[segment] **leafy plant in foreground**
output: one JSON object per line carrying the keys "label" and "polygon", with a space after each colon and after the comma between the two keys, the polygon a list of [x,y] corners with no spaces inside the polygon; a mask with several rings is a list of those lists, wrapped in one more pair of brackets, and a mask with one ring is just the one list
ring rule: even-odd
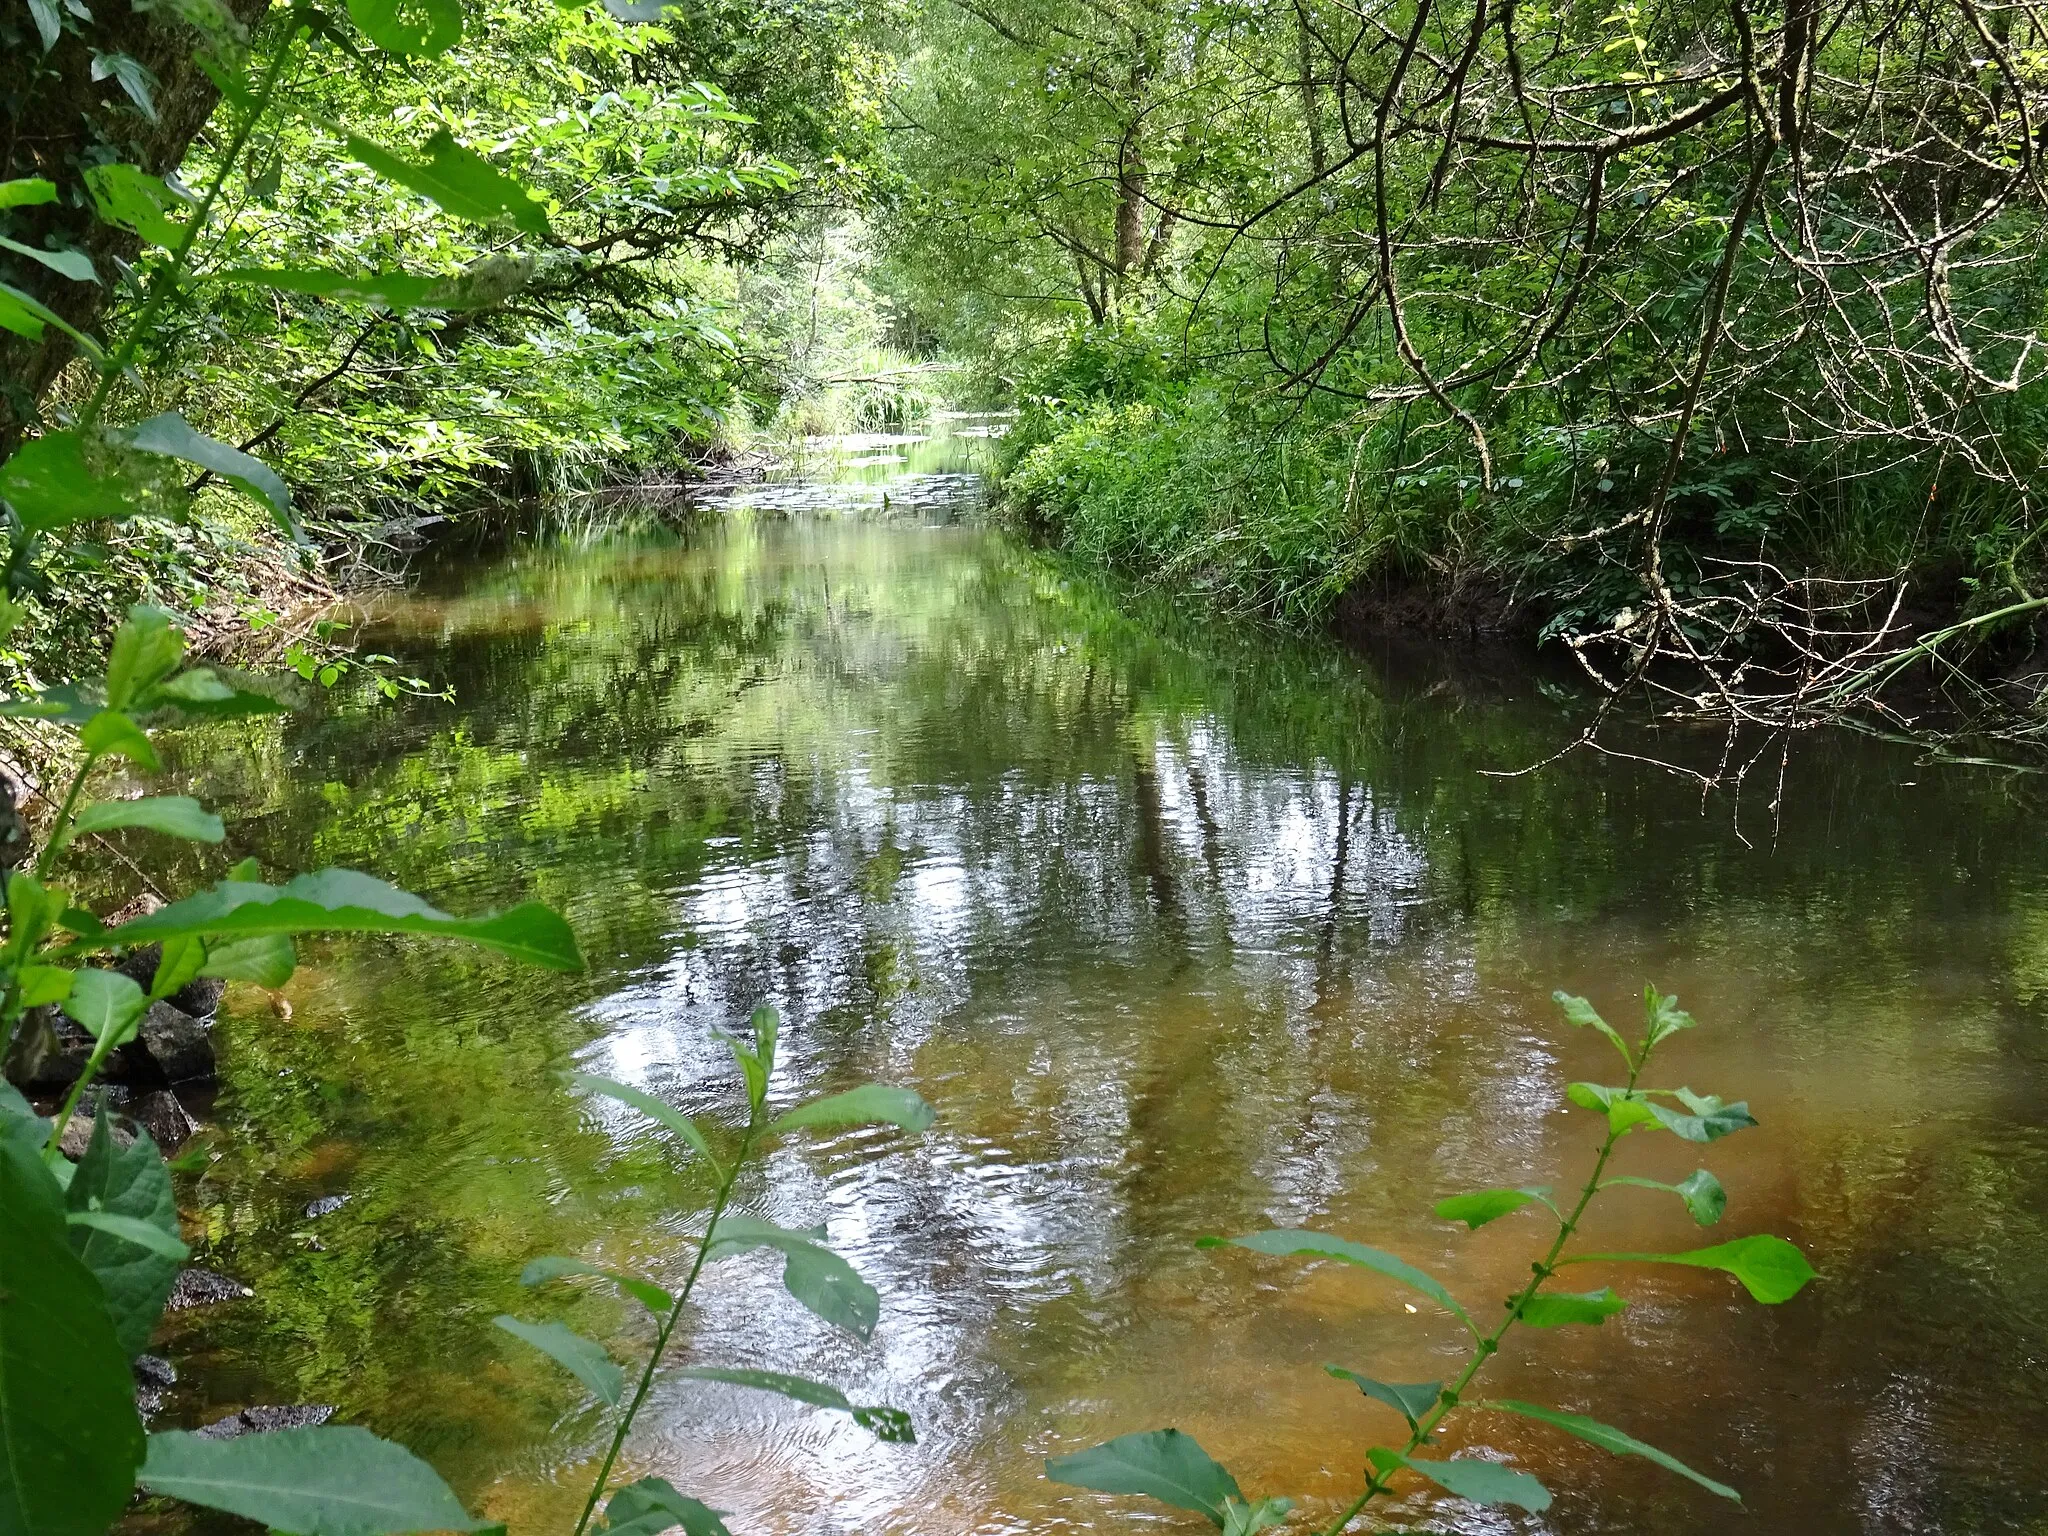
{"label": "leafy plant in foreground", "polygon": [[[712,1205],[684,1281],[675,1294],[646,1278],[599,1269],[573,1258],[543,1257],[528,1264],[520,1278],[529,1287],[572,1275],[608,1279],[649,1314],[656,1324],[655,1336],[628,1398],[626,1376],[601,1345],[556,1323],[539,1324],[502,1315],[497,1326],[554,1359],[618,1416],[574,1532],[582,1536],[609,1490],[604,1529],[613,1536],[650,1536],[680,1524],[688,1536],[730,1536],[718,1513],[653,1476],[611,1491],[610,1482],[618,1457],[709,1261],[765,1248],[782,1256],[784,1286],[795,1299],[822,1319],[865,1340],[879,1319],[879,1296],[841,1256],[826,1246],[821,1229],[793,1230],[731,1207],[737,1180],[770,1141],[796,1131],[886,1123],[917,1134],[934,1122],[932,1108],[913,1091],[874,1083],[810,1101],[778,1115],[770,1113],[766,1096],[775,1061],[780,1018],[772,1008],[761,1007],[751,1017],[751,1041],[723,1034],[744,1082],[746,1117],[730,1134],[705,1127],[648,1093],[601,1077],[577,1074],[574,1085],[628,1105],[674,1133],[709,1169],[717,1183]],[[777,1371],[753,1367],[691,1366],[676,1371],[678,1376],[772,1392],[815,1407],[844,1412],[883,1441],[909,1442],[915,1439],[909,1415],[894,1407],[857,1405],[831,1385]],[[727,1147],[722,1161],[713,1139]]]}
{"label": "leafy plant in foreground", "polygon": [[[1419,1294],[1449,1313],[1471,1337],[1470,1355],[1455,1380],[1392,1384],[1331,1363],[1324,1370],[1399,1414],[1408,1431],[1398,1446],[1376,1445],[1367,1449],[1364,1487],[1324,1530],[1335,1536],[1407,1472],[1458,1498],[1539,1513],[1551,1504],[1551,1493],[1534,1475],[1493,1461],[1426,1453],[1431,1440],[1453,1413],[1492,1411],[1538,1421],[1618,1455],[1643,1457],[1722,1497],[1739,1502],[1740,1494],[1621,1430],[1589,1417],[1519,1400],[1465,1396],[1512,1327],[1598,1326],[1628,1305],[1612,1288],[1570,1293],[1546,1288],[1567,1266],[1592,1263],[1664,1263],[1719,1270],[1734,1276],[1755,1300],[1772,1305],[1791,1300],[1815,1273],[1797,1247],[1781,1238],[1761,1233],[1682,1253],[1565,1252],[1594,1198],[1619,1186],[1676,1194],[1698,1225],[1714,1225],[1725,1211],[1726,1191],[1704,1168],[1675,1184],[1606,1172],[1622,1138],[1639,1129],[1668,1131],[1688,1142],[1707,1143],[1756,1123],[1745,1106],[1679,1089],[1641,1087],[1642,1074],[1657,1046],[1696,1021],[1653,987],[1645,988],[1645,1032],[1634,1048],[1582,998],[1556,993],[1569,1023],[1598,1031],[1621,1055],[1628,1069],[1622,1087],[1575,1082],[1566,1091],[1571,1104],[1603,1113],[1608,1127],[1589,1177],[1569,1204],[1553,1200],[1550,1187],[1492,1188],[1451,1197],[1434,1207],[1438,1218],[1476,1228],[1527,1208],[1541,1209],[1557,1223],[1553,1235],[1499,1323],[1485,1330],[1441,1282],[1393,1255],[1325,1232],[1273,1229],[1234,1238],[1201,1238],[1199,1247],[1234,1246],[1269,1255],[1331,1259],[1375,1272]],[[1052,1480],[1105,1492],[1140,1494],[1204,1515],[1228,1536],[1244,1536],[1285,1522],[1295,1502],[1286,1496],[1247,1501],[1233,1476],[1186,1434],[1172,1428],[1131,1434],[1045,1463]]]}

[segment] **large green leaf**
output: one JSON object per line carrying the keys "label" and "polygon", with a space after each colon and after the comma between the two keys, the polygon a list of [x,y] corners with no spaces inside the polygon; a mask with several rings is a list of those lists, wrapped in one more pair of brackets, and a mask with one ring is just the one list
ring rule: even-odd
{"label": "large green leaf", "polygon": [[675,1307],[675,1298],[663,1287],[642,1278],[615,1271],[601,1269],[576,1259],[557,1256],[546,1256],[530,1261],[522,1270],[519,1281],[523,1286],[532,1287],[552,1279],[575,1275],[599,1277],[610,1280],[635,1299],[651,1314],[658,1318],[665,1317]]}
{"label": "large green leaf", "polygon": [[65,1195],[70,1214],[121,1218],[141,1224],[174,1246],[150,1242],[146,1235],[100,1225],[73,1225],[70,1238],[75,1252],[97,1278],[122,1348],[131,1359],[145,1350],[179,1272],[184,1255],[171,1180],[153,1140],[144,1132],[125,1147],[117,1146],[110,1132],[110,1117],[103,1112],[96,1116],[91,1137]]}
{"label": "large green leaf", "polygon": [[526,903],[499,914],[477,919],[458,919],[440,911],[416,896],[355,870],[331,869],[298,877],[283,886],[231,880],[109,930],[90,947],[129,947],[187,934],[229,936],[345,931],[427,934],[464,939],[555,970],[581,970],[583,962],[570,929],[557,913],[539,903]]}
{"label": "large green leaf", "polygon": [[290,978],[296,967],[296,953],[291,937],[279,934],[271,934],[207,946],[205,959],[198,972],[202,976],[247,982],[273,990],[282,987]]}
{"label": "large green leaf", "polygon": [[295,536],[298,531],[288,486],[278,473],[260,459],[197,431],[177,412],[164,412],[140,422],[126,432],[129,444],[140,450],[165,456],[206,469],[264,505],[287,536]]}
{"label": "large green leaf", "polygon": [[32,1156],[38,1156],[50,1133],[51,1123],[36,1114],[32,1106],[12,1084],[0,1077],[0,1140],[20,1147]]}
{"label": "large green leaf", "polygon": [[602,1346],[557,1322],[535,1324],[507,1315],[494,1318],[496,1326],[547,1355],[565,1368],[606,1404],[616,1406],[623,1396],[624,1374]]}
{"label": "large green leaf", "polygon": [[144,1446],[128,1361],[94,1276],[73,1250],[59,1185],[31,1148],[12,1135],[0,1141],[0,1344],[0,1536],[101,1536],[128,1504]]}
{"label": "large green leaf", "polygon": [[1706,1143],[1757,1124],[1744,1102],[1726,1103],[1717,1097],[1696,1095],[1685,1087],[1671,1092],[1685,1107],[1683,1113],[1651,1100],[1647,1106],[1657,1122],[1685,1140]]}
{"label": "large green leaf", "polygon": [[148,770],[156,771],[161,765],[147,734],[132,718],[122,711],[109,709],[100,711],[87,721],[79,732],[79,744],[93,754],[122,756]]}
{"label": "large green leaf", "polygon": [[5,237],[0,237],[0,247],[24,256],[73,281],[86,282],[98,282],[97,274],[89,258],[77,250],[50,250],[27,245]]}
{"label": "large green leaf", "polygon": [[1282,1229],[1265,1231],[1229,1239],[1210,1237],[1197,1240],[1200,1247],[1214,1247],[1228,1244],[1275,1256],[1305,1255],[1331,1258],[1380,1273],[1439,1303],[1471,1328],[1468,1313],[1438,1280],[1391,1254],[1324,1233],[1303,1229]]}
{"label": "large green leaf", "polygon": [[484,1530],[494,1523],[471,1518],[438,1474],[406,1449],[354,1426],[315,1426],[212,1440],[180,1430],[151,1434],[140,1481],[153,1492],[241,1516],[298,1536],[385,1536],[389,1533]]}
{"label": "large green leaf", "polygon": [[192,841],[218,844],[225,836],[223,823],[193,798],[184,796],[158,796],[126,801],[95,802],[80,809],[70,827],[68,837],[125,828],[141,828]]}
{"label": "large green leaf", "polygon": [[1734,1275],[1757,1301],[1773,1305],[1792,1299],[1816,1274],[1800,1250],[1788,1241],[1770,1234],[1758,1234],[1706,1248],[1670,1254],[1633,1252],[1574,1255],[1568,1262],[1650,1262],[1716,1269]]}
{"label": "large green leaf", "polygon": [[1222,1528],[1227,1501],[1244,1502],[1242,1493],[1233,1476],[1203,1450],[1194,1438],[1174,1428],[1128,1434],[1076,1453],[1047,1459],[1044,1472],[1053,1481],[1110,1493],[1144,1495],[1175,1507],[1200,1513]]}
{"label": "large green leaf", "polygon": [[348,153],[378,175],[429,198],[452,216],[488,225],[505,220],[535,238],[553,238],[544,208],[519,181],[503,172],[485,158],[457,144],[445,128],[425,144],[426,164],[404,159],[354,134],[346,134]]}
{"label": "large green leaf", "polygon": [[784,1285],[792,1296],[819,1317],[867,1339],[879,1318],[879,1296],[842,1257],[828,1248],[813,1234],[788,1230],[744,1213],[730,1213],[720,1218],[710,1238],[714,1252],[744,1252],[764,1245],[784,1254]]}
{"label": "large green leaf", "polygon": [[175,515],[183,504],[182,490],[159,456],[140,453],[109,437],[69,429],[46,433],[21,447],[0,469],[0,494],[13,508],[25,528],[44,531],[88,521]]}
{"label": "large green leaf", "polygon": [[1352,1382],[1368,1397],[1392,1407],[1406,1419],[1412,1428],[1417,1427],[1421,1418],[1435,1406],[1441,1394],[1441,1381],[1415,1384],[1385,1383],[1337,1365],[1326,1363],[1323,1369],[1333,1377]]}
{"label": "large green leaf", "polygon": [[716,1166],[716,1161],[702,1132],[687,1116],[650,1094],[614,1080],[589,1074],[570,1074],[569,1081],[572,1086],[629,1105],[680,1135],[690,1147]]}
{"label": "large green leaf", "polygon": [[1537,1294],[1524,1303],[1519,1313],[1519,1320],[1528,1326],[1542,1328],[1575,1325],[1599,1326],[1609,1317],[1623,1311],[1629,1304],[1609,1287],[1598,1291],[1583,1293],[1546,1292]]}
{"label": "large green leaf", "polygon": [[1478,1191],[1452,1197],[1437,1204],[1433,1213],[1441,1220],[1465,1223],[1472,1231],[1500,1217],[1549,1196],[1549,1186],[1513,1188],[1501,1188]]}
{"label": "large green leaf", "polygon": [[679,1376],[754,1388],[776,1393],[813,1406],[845,1412],[883,1441],[914,1444],[915,1437],[909,1416],[900,1409],[884,1406],[863,1406],[852,1403],[839,1389],[825,1383],[784,1373],[747,1368],[695,1367],[680,1369]]}
{"label": "large green leaf", "polygon": [[105,685],[105,701],[110,710],[127,710],[170,674],[182,661],[187,642],[168,612],[151,604],[133,604],[116,631],[109,654]]}
{"label": "large green leaf", "polygon": [[606,1506],[606,1536],[654,1536],[680,1526],[687,1536],[732,1536],[718,1512],[680,1493],[664,1480],[650,1476],[616,1491]]}
{"label": "large green leaf", "polygon": [[41,340],[46,326],[53,326],[73,339],[86,354],[96,362],[103,361],[104,354],[98,343],[78,330],[32,296],[5,283],[0,283],[0,327],[35,340]]}
{"label": "large green leaf", "polygon": [[927,1129],[935,1122],[935,1110],[913,1090],[879,1084],[870,1084],[812,1101],[791,1110],[779,1117],[770,1129],[778,1132],[805,1127],[889,1123],[916,1134]]}
{"label": "large green leaf", "polygon": [[1617,1454],[1640,1456],[1689,1479],[1720,1496],[1740,1503],[1740,1494],[1733,1489],[1701,1475],[1667,1454],[1613,1427],[1588,1417],[1515,1400],[1489,1400],[1473,1405],[1517,1414],[1554,1425],[1583,1440]]}
{"label": "large green leaf", "polygon": [[1542,1483],[1530,1474],[1477,1458],[1438,1459],[1410,1456],[1381,1447],[1370,1448],[1367,1456],[1376,1471],[1383,1474],[1403,1466],[1413,1470],[1455,1496],[1485,1505],[1512,1505],[1537,1514],[1550,1507],[1552,1496]]}
{"label": "large green leaf", "polygon": [[390,52],[417,57],[436,57],[452,48],[461,40],[463,25],[461,0],[348,0],[349,17],[377,46]]}
{"label": "large green leaf", "polygon": [[177,246],[186,228],[169,215],[190,211],[187,201],[162,180],[131,164],[114,163],[88,167],[82,175],[100,219],[136,234],[149,243],[168,248]]}
{"label": "large green leaf", "polygon": [[126,975],[104,970],[86,969],[75,973],[70,991],[62,1003],[63,1011],[111,1049],[124,1041],[147,1006],[147,998],[141,987]]}

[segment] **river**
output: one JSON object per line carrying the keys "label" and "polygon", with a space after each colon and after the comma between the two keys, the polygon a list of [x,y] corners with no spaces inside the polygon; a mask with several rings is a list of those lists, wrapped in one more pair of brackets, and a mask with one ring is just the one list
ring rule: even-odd
{"label": "river", "polygon": [[[238,992],[224,1011],[213,1165],[183,1199],[205,1263],[250,1283],[254,1299],[175,1315],[163,1346],[183,1373],[161,1423],[202,1424],[248,1402],[318,1402],[415,1447],[515,1536],[569,1530],[606,1427],[575,1383],[491,1325],[499,1312],[565,1318],[630,1358],[646,1330],[604,1292],[518,1286],[526,1259],[562,1252],[676,1281],[708,1186],[646,1123],[563,1089],[568,1068],[629,1079],[696,1113],[732,1103],[733,1077],[713,1033],[768,1000],[786,1015],[778,1100],[884,1079],[918,1088],[941,1114],[925,1136],[858,1131],[778,1149],[746,1199],[793,1227],[817,1223],[881,1292],[882,1323],[863,1345],[800,1311],[759,1256],[714,1268],[687,1358],[802,1371],[913,1415],[917,1445],[880,1444],[843,1417],[730,1387],[663,1377],[625,1460],[728,1512],[735,1535],[1207,1530],[1199,1518],[1047,1483],[1041,1459],[1129,1430],[1178,1425],[1230,1466],[1246,1489],[1332,1509],[1397,1420],[1319,1368],[1331,1360],[1398,1382],[1455,1368],[1453,1327],[1369,1273],[1195,1249],[1199,1235],[1312,1224],[1397,1252],[1441,1275],[1483,1317],[1524,1277],[1539,1228],[1526,1213],[1468,1235],[1428,1210],[1462,1188],[1583,1179],[1598,1122],[1562,1104],[1566,1082],[1615,1075],[1607,1045],[1563,1025],[1549,995],[1562,986],[1633,1022],[1646,980],[1677,994],[1702,1023],[1668,1047],[1670,1080],[1749,1102],[1760,1126],[1707,1147],[1632,1137],[1626,1170],[1670,1180],[1705,1162],[1731,1192],[1725,1221],[1703,1236],[1670,1196],[1619,1190],[1595,1207],[1589,1242],[1637,1251],[1774,1230],[1805,1248],[1820,1278],[1785,1307],[1754,1306],[1721,1275],[1680,1269],[1601,1270],[1634,1304],[1603,1327],[1516,1333],[1484,1379],[1490,1391],[1594,1414],[1743,1490],[1747,1516],[1682,1479],[1523,1421],[1477,1415],[1446,1444],[1513,1457],[1558,1495],[1541,1518],[1410,1496],[1393,1514],[1432,1530],[1602,1532],[1965,1532],[2038,1528],[2048,1432],[2048,847],[2038,783],[1849,736],[1812,736],[1758,770],[1739,805],[1640,764],[1583,756],[1516,778],[1570,735],[1578,706],[1534,671],[1380,657],[1169,618],[1055,567],[979,522],[967,479],[926,476],[915,454],[829,486],[757,487],[685,532],[649,522],[434,563],[376,610],[371,645],[454,695],[382,701],[350,684],[300,718],[185,737],[173,768],[270,870],[353,865],[466,913],[539,896],[568,915],[591,966],[568,978],[417,940],[310,944],[282,1008]],[[1659,751],[1711,754],[1713,742],[1667,733]]]}

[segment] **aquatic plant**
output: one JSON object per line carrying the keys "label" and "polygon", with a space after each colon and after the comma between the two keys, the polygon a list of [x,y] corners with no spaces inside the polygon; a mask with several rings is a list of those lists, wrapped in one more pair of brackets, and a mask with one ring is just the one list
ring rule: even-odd
{"label": "aquatic plant", "polygon": [[[1614,1046],[1628,1069],[1620,1087],[1575,1081],[1566,1089],[1570,1104],[1602,1114],[1607,1126],[1591,1171],[1575,1197],[1558,1201],[1548,1185],[1485,1189],[1452,1196],[1434,1207],[1436,1217],[1474,1229],[1522,1211],[1545,1213],[1556,1223],[1530,1267],[1531,1279],[1507,1301],[1500,1321],[1485,1328],[1439,1280],[1394,1255],[1339,1236],[1311,1230],[1266,1230],[1233,1238],[1205,1237],[1197,1246],[1241,1248],[1265,1255],[1334,1260],[1377,1274],[1425,1298],[1456,1321],[1471,1339],[1463,1368],[1449,1382],[1389,1383],[1334,1363],[1323,1369],[1399,1415],[1408,1431],[1395,1445],[1373,1445],[1365,1451],[1364,1486],[1323,1531],[1337,1536],[1375,1500],[1410,1475],[1469,1502],[1540,1512],[1551,1504],[1551,1492],[1532,1473],[1479,1457],[1434,1455],[1427,1449],[1452,1415],[1496,1413],[1537,1421],[1616,1454],[1642,1457],[1725,1499],[1739,1501],[1740,1494],[1627,1432],[1584,1415],[1515,1399],[1467,1396],[1513,1327],[1599,1326],[1629,1304],[1610,1287],[1577,1293],[1548,1288],[1571,1265],[1630,1263],[1675,1264],[1730,1273],[1756,1301],[1772,1306],[1794,1298],[1815,1274],[1799,1249],[1782,1238],[1762,1233],[1679,1253],[1567,1251],[1594,1199],[1616,1188],[1647,1189],[1676,1196],[1699,1226],[1716,1225],[1726,1209],[1726,1190],[1704,1167],[1675,1184],[1607,1171],[1622,1140],[1636,1130],[1663,1131],[1702,1145],[1756,1124],[1745,1104],[1676,1088],[1643,1087],[1641,1078],[1657,1046],[1696,1021],[1653,986],[1645,988],[1645,1032],[1633,1048],[1585,999],[1560,992],[1555,995],[1571,1025],[1595,1030]],[[1130,1434],[1045,1463],[1052,1480],[1112,1494],[1137,1494],[1204,1515],[1228,1536],[1242,1536],[1284,1523],[1295,1503],[1284,1495],[1248,1500],[1231,1474],[1186,1433],[1170,1428]]]}

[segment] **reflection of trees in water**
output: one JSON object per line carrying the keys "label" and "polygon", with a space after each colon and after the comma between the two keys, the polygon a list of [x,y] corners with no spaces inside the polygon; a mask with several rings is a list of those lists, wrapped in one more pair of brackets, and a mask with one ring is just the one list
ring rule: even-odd
{"label": "reflection of trees in water", "polygon": [[[768,995],[789,1011],[791,1080],[839,1087],[872,1075],[922,1085],[947,1116],[933,1150],[884,1178],[852,1155],[791,1164],[807,1200],[853,1226],[858,1261],[968,1355],[1000,1364],[947,1422],[959,1455],[1009,1456],[977,1413],[1060,1400],[1077,1372],[1143,1372],[1238,1302],[1186,1240],[1199,1230],[1321,1217],[1421,1255],[1452,1250],[1417,1213],[1449,1184],[1548,1176],[1561,1077],[1541,999],[1555,983],[1619,994],[1648,974],[1682,986],[1714,1033],[1697,1087],[1777,1096],[1767,1161],[1730,1178],[1738,1212],[1782,1208],[1820,1258],[1873,1257],[1874,1275],[1815,1288],[1825,1328],[1714,1335],[1727,1366],[1687,1413],[1730,1463],[1753,1440],[1889,1500],[1847,1427],[1893,1376],[1926,1376],[1947,1396],[1924,1449],[1943,1469],[1914,1510],[1991,1498],[1970,1448],[2047,1428],[2030,1408],[1986,1425],[1950,1365],[1960,1334],[1982,1382],[2022,1394],[2046,1338],[2025,1295],[2048,1266],[2039,1190],[2038,924],[2010,920],[2042,873],[2030,816],[1991,782],[1954,779],[1909,796],[1887,749],[1844,740],[1802,744],[1774,845],[1752,850],[1669,780],[1605,762],[1507,781],[1477,775],[1538,758],[1564,728],[1548,710],[1345,662],[1319,647],[1144,624],[978,534],[739,521],[671,547],[528,554],[451,597],[400,610],[384,645],[459,694],[291,723],[206,773],[239,838],[274,864],[353,863],[463,910],[538,894],[566,910],[597,965],[586,982],[515,974],[473,955],[349,945],[313,967],[295,1028],[238,1023],[229,1050],[231,1158],[214,1180],[230,1260],[259,1282],[274,1345],[208,1321],[247,1368],[493,1470],[541,1432],[531,1380],[501,1375],[484,1332],[522,1258],[618,1225],[638,1244],[661,1203],[689,1198],[581,1123],[550,1069],[582,1047],[688,1103],[717,1069],[705,1031]],[[360,1193],[308,1246],[294,1207],[336,1177]],[[1780,1368],[1826,1385],[1829,1413],[1785,1413]],[[1698,1335],[1676,1329],[1643,1357],[1679,1374]],[[918,1390],[914,1335],[874,1368]],[[1951,1093],[1931,1124],[1910,1104],[1933,1083]],[[417,1359],[449,1362],[426,1389],[402,1387]],[[598,1194],[635,1181],[646,1193],[621,1213]],[[1678,1412],[1646,1375],[1641,1414]]]}

